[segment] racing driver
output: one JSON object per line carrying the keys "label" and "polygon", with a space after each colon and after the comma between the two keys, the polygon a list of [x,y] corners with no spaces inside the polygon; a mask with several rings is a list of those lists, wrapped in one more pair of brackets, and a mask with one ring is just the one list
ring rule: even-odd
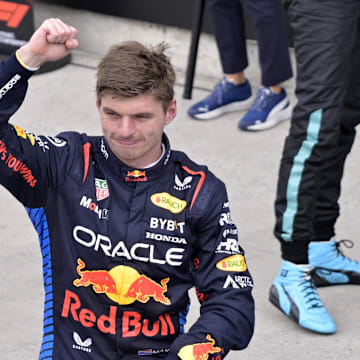
{"label": "racing driver", "polygon": [[[78,46],[76,29],[58,19],[46,19],[28,42],[0,65],[0,182],[23,204],[38,233],[42,252],[45,293],[43,339],[39,358],[59,360],[79,359],[129,360],[151,355],[150,359],[222,360],[229,351],[244,349],[252,338],[254,322],[253,282],[244,257],[244,253],[237,240],[237,230],[231,219],[225,185],[205,167],[192,162],[184,153],[172,150],[163,129],[175,118],[177,110],[173,88],[175,80],[174,70],[164,52],[165,44],[148,48],[137,42],[128,42],[112,47],[98,66],[96,91],[103,136],[89,136],[75,132],[64,132],[55,137],[37,135],[7,122],[24,100],[28,79],[43,63],[60,59]],[[189,306],[188,289],[196,288],[201,307],[200,316],[186,333],[184,327]]]}

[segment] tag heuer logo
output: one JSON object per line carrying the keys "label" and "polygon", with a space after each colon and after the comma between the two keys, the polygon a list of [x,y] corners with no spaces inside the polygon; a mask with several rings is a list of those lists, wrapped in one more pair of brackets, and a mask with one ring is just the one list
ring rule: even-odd
{"label": "tag heuer logo", "polygon": [[106,180],[95,178],[96,196],[97,201],[99,201],[109,197],[109,189],[108,185],[107,180]]}

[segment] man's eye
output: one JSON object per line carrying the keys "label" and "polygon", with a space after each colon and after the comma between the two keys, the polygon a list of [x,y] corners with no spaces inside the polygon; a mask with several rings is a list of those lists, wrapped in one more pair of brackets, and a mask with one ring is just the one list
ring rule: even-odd
{"label": "man's eye", "polygon": [[141,119],[149,119],[153,116],[150,114],[138,114],[137,113],[136,118]]}
{"label": "man's eye", "polygon": [[110,111],[105,111],[105,115],[110,116],[112,117],[117,115],[117,113]]}

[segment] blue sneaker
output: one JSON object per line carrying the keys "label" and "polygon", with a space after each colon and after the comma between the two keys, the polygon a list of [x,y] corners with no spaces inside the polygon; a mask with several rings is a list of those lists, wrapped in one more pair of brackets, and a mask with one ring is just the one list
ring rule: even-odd
{"label": "blue sneaker", "polygon": [[296,265],[290,262],[283,260],[278,276],[275,279],[270,290],[269,300],[286,315],[297,323],[302,327],[312,331],[324,334],[331,334],[336,332],[336,325],[331,317],[322,303],[315,287],[311,279],[311,265]]}
{"label": "blue sneaker", "polygon": [[269,87],[263,87],[258,90],[255,102],[250,109],[240,121],[239,124],[239,128],[243,130],[256,131],[268,129],[275,126],[281,122],[291,118],[292,110],[286,91],[283,88],[281,94],[276,94],[271,91]]}
{"label": "blue sneaker", "polygon": [[329,241],[325,242],[310,242],[308,249],[308,254],[309,262],[312,266],[314,268],[313,279],[316,286],[324,286],[340,284],[360,284],[360,263],[344,256],[339,247],[342,244],[349,248],[353,247],[353,242],[350,240],[343,240],[336,242],[335,238],[333,238]]}
{"label": "blue sneaker", "polygon": [[201,101],[193,105],[188,111],[188,115],[195,119],[203,120],[216,118],[225,113],[236,111],[247,110],[251,105],[253,100],[250,83],[247,80],[245,84],[237,85],[232,82],[227,81],[225,76],[221,81],[219,81],[210,95]]}

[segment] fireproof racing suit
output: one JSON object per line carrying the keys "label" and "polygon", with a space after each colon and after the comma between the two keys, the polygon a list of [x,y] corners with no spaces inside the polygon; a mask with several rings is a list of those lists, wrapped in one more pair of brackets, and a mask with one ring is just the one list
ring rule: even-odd
{"label": "fireproof racing suit", "polygon": [[[237,230],[231,219],[225,185],[203,166],[196,165],[183,152],[171,151],[167,137],[162,137],[166,150],[160,162],[149,169],[130,169],[113,154],[103,137],[93,137],[73,132],[62,133],[57,137],[38,136],[8,123],[8,119],[22,103],[31,73],[20,65],[14,55],[0,64],[0,181],[25,207],[38,233],[43,257],[43,269],[45,293],[43,340],[39,359],[90,359],[119,360],[138,359],[146,355],[161,359],[223,359],[230,349],[241,349],[246,347],[253,333],[254,319],[254,302],[251,294],[253,282],[245,261],[244,253],[237,241]],[[195,285],[201,306],[201,314],[189,331],[185,333],[184,326],[189,306],[188,290]]]}

